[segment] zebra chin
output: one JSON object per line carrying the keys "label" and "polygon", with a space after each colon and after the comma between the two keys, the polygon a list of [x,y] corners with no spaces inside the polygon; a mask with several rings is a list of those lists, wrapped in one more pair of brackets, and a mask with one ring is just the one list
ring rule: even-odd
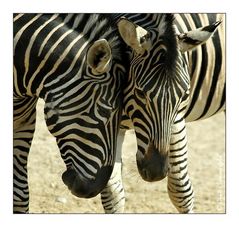
{"label": "zebra chin", "polygon": [[98,170],[97,174],[94,179],[87,179],[84,177],[80,176],[80,175],[75,169],[71,168],[67,169],[62,175],[62,179],[64,183],[68,188],[71,192],[74,195],[81,198],[90,198],[94,197],[100,193],[105,187],[111,175],[113,168],[112,166],[105,166],[107,167],[103,167],[99,170]]}
{"label": "zebra chin", "polygon": [[150,182],[159,181],[163,179],[167,176],[169,167],[168,158],[168,152],[163,153],[158,151],[152,144],[149,147],[148,151],[144,154],[140,151],[137,152],[136,157],[138,171],[141,176],[143,180]]}

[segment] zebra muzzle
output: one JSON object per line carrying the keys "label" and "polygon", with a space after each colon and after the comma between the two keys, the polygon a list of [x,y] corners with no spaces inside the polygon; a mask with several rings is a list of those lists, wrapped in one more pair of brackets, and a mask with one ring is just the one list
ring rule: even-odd
{"label": "zebra muzzle", "polygon": [[144,155],[141,151],[138,151],[136,155],[137,163],[138,170],[141,176],[144,180],[149,182],[158,181],[163,179],[167,176],[169,164],[168,161],[168,152],[163,152],[165,153],[158,151],[151,143],[148,150]]}
{"label": "zebra muzzle", "polygon": [[62,179],[64,183],[68,188],[71,192],[74,195],[81,198],[91,198],[99,194],[103,189],[106,185],[109,179],[112,172],[113,168],[112,166],[105,166],[107,167],[102,167],[97,173],[96,177],[93,179],[88,179],[84,177],[81,176],[74,168],[70,168],[65,171],[62,175]]}

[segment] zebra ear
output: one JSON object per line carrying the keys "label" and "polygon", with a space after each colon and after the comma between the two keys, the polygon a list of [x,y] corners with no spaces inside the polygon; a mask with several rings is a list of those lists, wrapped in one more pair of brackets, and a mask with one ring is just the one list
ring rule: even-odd
{"label": "zebra ear", "polygon": [[146,30],[130,21],[124,17],[121,17],[117,23],[118,29],[121,36],[125,43],[129,46],[139,54],[143,54],[146,49],[147,51],[150,47],[149,33]]}
{"label": "zebra ear", "polygon": [[210,25],[193,30],[186,33],[179,34],[178,36],[179,48],[181,52],[183,52],[191,50],[198,46],[203,44],[213,35],[221,21],[219,21]]}
{"label": "zebra ear", "polygon": [[89,48],[87,52],[87,63],[92,70],[93,74],[97,75],[102,74],[109,71],[110,70],[112,55],[110,46],[106,40],[105,39],[101,39],[96,41],[89,47]]}

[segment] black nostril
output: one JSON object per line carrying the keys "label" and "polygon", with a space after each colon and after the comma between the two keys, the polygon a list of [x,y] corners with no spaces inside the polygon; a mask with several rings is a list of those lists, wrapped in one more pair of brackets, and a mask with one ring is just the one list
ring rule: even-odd
{"label": "black nostril", "polygon": [[148,177],[147,170],[146,169],[142,169],[142,175],[144,175],[147,180]]}
{"label": "black nostril", "polygon": [[62,179],[65,185],[67,185],[69,189],[73,187],[72,186],[74,182],[77,175],[75,170],[71,168],[67,169],[62,175]]}
{"label": "black nostril", "polygon": [[160,151],[153,149],[152,151],[152,146],[151,146],[150,154],[145,154],[144,156],[140,155],[137,155],[137,164],[138,170],[142,178],[146,181],[152,182],[153,181],[157,181],[161,180],[166,177],[168,172],[169,166],[168,161],[168,157],[167,153],[158,152]]}
{"label": "black nostril", "polygon": [[100,169],[99,169],[94,179],[88,179],[79,174],[75,169],[71,168],[67,169],[62,175],[62,179],[63,181],[71,192],[74,195],[81,198],[90,198],[95,196],[101,192],[106,185],[109,179],[112,172],[113,167],[111,166],[107,166]]}

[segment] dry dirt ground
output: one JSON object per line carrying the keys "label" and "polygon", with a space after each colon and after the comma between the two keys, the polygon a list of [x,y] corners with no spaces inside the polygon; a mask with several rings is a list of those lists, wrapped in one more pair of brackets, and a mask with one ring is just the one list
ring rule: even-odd
{"label": "dry dirt ground", "polygon": [[[54,137],[48,132],[43,117],[43,102],[41,99],[37,106],[38,112],[36,130],[29,157],[29,163],[28,167],[29,171],[30,203],[30,213],[104,213],[101,203],[100,196],[90,199],[80,199],[72,195],[64,184],[61,179],[61,174],[66,170],[63,161],[60,156]],[[187,125],[189,145],[189,173],[194,187],[195,195],[195,213],[225,213],[225,117],[223,112],[209,119],[191,123]],[[176,209],[172,205],[167,194],[166,180],[153,183],[149,183],[142,180],[138,174],[135,162],[136,145],[133,131],[129,131],[124,142],[123,147],[124,151],[123,156],[123,180],[126,198],[125,213],[177,213]]]}

